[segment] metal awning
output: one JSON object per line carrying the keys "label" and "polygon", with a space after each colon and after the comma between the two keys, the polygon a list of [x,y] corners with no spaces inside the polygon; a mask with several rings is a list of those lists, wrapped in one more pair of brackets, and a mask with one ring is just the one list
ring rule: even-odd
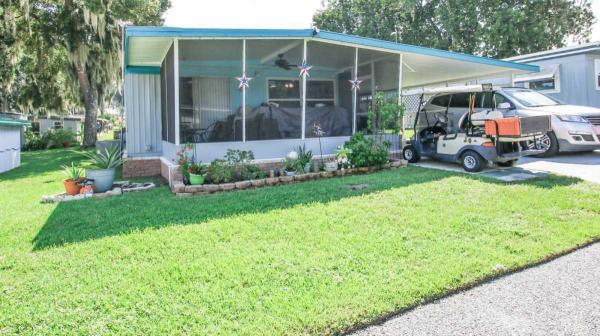
{"label": "metal awning", "polygon": [[[295,39],[309,41],[315,41],[364,49],[403,55],[403,86],[407,88],[444,82],[475,78],[495,77],[525,74],[540,71],[538,66],[459,53],[411,45],[313,29],[214,29],[192,28],[152,27],[129,26],[125,31],[125,70],[130,73],[159,73],[162,61],[174,40],[203,40],[212,39],[249,40],[282,39],[291,40]],[[265,58],[274,50],[264,50]]]}
{"label": "metal awning", "polygon": [[536,81],[550,79],[554,78],[559,71],[560,65],[556,64],[557,65],[550,65],[542,67],[540,72],[528,74],[521,75],[517,75],[514,81],[517,83]]}

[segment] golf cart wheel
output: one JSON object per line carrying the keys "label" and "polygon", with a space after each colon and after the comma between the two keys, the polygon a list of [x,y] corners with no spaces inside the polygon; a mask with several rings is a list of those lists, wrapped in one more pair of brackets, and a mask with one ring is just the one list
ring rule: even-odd
{"label": "golf cart wheel", "polygon": [[539,139],[538,139],[536,143],[531,143],[529,146],[530,149],[541,149],[546,151],[541,154],[535,155],[535,157],[549,157],[554,156],[558,154],[559,148],[557,137],[553,131],[550,131]]}
{"label": "golf cart wheel", "polygon": [[498,166],[503,167],[512,167],[516,165],[517,160],[509,160],[511,161],[501,162],[497,162]]}
{"label": "golf cart wheel", "polygon": [[418,154],[412,145],[408,145],[410,146],[406,146],[403,150],[403,158],[409,162],[410,163],[414,163],[418,162],[420,158]]}
{"label": "golf cart wheel", "polygon": [[483,158],[476,152],[472,150],[467,150],[461,157],[461,163],[464,170],[468,172],[480,172],[483,168],[485,163]]}

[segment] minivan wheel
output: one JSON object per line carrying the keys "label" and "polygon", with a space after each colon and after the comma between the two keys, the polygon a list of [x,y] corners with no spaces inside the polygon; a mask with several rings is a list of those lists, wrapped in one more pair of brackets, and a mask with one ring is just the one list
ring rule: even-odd
{"label": "minivan wheel", "polygon": [[558,154],[559,148],[557,137],[553,131],[550,131],[539,139],[538,139],[536,143],[532,143],[529,145],[529,149],[541,149],[546,151],[541,154],[536,155],[533,157],[550,157]]}
{"label": "minivan wheel", "polygon": [[407,145],[403,150],[403,158],[409,162],[410,163],[414,163],[418,162],[420,158],[418,154],[412,145]]}
{"label": "minivan wheel", "polygon": [[461,163],[464,170],[468,172],[480,172],[483,168],[485,163],[483,158],[476,152],[472,150],[467,150],[461,157]]}

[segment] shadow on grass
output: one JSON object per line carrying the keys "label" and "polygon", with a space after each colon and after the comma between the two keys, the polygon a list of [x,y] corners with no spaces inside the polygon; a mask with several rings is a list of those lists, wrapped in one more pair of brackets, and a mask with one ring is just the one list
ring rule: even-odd
{"label": "shadow on grass", "polygon": [[[158,188],[150,191],[106,199],[93,199],[58,204],[33,241],[34,250],[42,249],[129,233],[134,231],[178,225],[196,224],[215,219],[232,217],[250,213],[264,213],[278,209],[285,209],[304,204],[332,202],[343,198],[363,195],[385,190],[442,180],[458,174],[451,172],[413,167],[404,169],[361,175],[273,187],[183,198],[174,196],[166,187]],[[546,188],[577,183],[577,179],[551,178],[517,183]],[[499,181],[465,174],[464,177],[488,183],[507,184]],[[350,184],[368,184],[368,189],[352,190]]]}

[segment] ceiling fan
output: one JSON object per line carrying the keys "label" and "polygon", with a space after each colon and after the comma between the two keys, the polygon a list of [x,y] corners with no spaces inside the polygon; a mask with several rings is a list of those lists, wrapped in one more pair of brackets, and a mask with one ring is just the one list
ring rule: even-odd
{"label": "ceiling fan", "polygon": [[278,54],[277,57],[278,57],[275,61],[275,66],[281,68],[285,70],[291,70],[292,68],[298,66],[295,64],[291,64],[285,59],[284,58],[284,54]]}

